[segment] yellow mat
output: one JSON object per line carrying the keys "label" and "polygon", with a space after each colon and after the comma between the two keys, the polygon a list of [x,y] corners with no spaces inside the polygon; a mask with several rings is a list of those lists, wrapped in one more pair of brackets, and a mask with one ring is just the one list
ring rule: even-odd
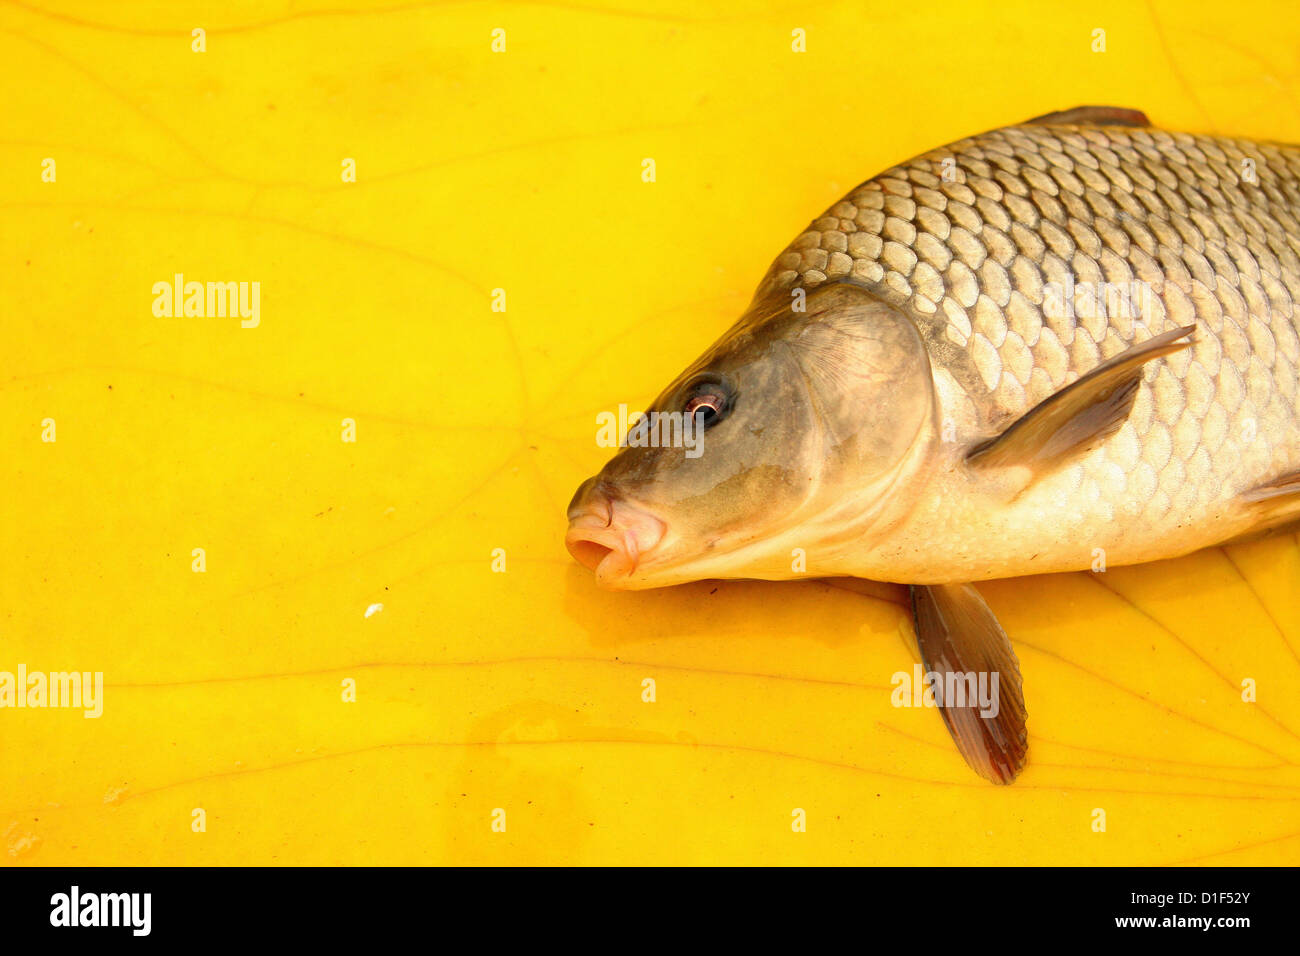
{"label": "yellow mat", "polygon": [[[891,677],[917,660],[904,614],[870,593],[824,582],[710,584],[637,594],[603,594],[563,550],[564,504],[609,453],[595,444],[597,412],[645,403],[737,316],[771,259],[815,215],[855,184],[898,160],[960,136],[1086,102],[1141,108],[1165,128],[1300,141],[1299,23],[1289,3],[1094,2],[1064,13],[1053,4],[890,3],[468,2],[136,3],[27,0],[0,3],[0,450],[0,672],[103,672],[102,716],[70,708],[0,708],[0,861],[7,864],[464,863],[1300,863],[1300,551],[1294,536],[1139,568],[992,583],[982,588],[1020,653],[1030,715],[1031,761],[1015,787],[992,788],[966,769],[934,711],[890,706]],[[249,316],[168,315],[166,292],[175,279],[245,284]]]}

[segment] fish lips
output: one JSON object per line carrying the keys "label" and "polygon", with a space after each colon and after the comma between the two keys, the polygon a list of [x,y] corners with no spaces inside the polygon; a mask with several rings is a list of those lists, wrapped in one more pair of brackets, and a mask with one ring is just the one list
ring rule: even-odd
{"label": "fish lips", "polygon": [[624,501],[607,499],[570,510],[570,525],[565,538],[566,547],[575,560],[595,573],[598,583],[604,587],[618,589],[629,587],[632,576],[641,565],[644,557],[655,548],[665,536],[666,524],[653,515]]}

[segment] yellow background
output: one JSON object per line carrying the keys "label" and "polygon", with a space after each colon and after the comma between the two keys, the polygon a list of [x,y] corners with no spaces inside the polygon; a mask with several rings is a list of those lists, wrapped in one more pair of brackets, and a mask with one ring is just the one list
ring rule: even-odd
{"label": "yellow background", "polygon": [[[1086,102],[1142,108],[1164,128],[1300,141],[1300,22],[1291,3],[1028,3],[573,3],[122,3],[33,0],[0,3],[0,450],[0,670],[103,670],[108,687],[101,720],[59,710],[0,710],[0,862],[9,863],[1294,863],[1300,860],[1300,556],[1294,536],[1141,568],[993,583],[982,589],[1013,639],[1025,672],[1032,757],[1016,786],[994,789],[965,768],[934,710],[892,708],[889,678],[916,660],[906,616],[891,603],[827,582],[702,584],[642,594],[603,594],[563,550],[564,508],[575,486],[609,455],[594,443],[597,411],[644,404],[735,318],[778,250],[844,191],[898,160],[971,133]],[[261,282],[261,321],[153,317],[151,286],[180,272],[190,279]],[[1258,682],[1258,703],[1240,701],[1242,678]],[[207,29],[207,52],[191,52],[191,28]],[[807,53],[791,52],[792,29],[807,30]],[[357,443],[341,441],[342,419],[356,419]],[[191,571],[192,549],[206,549],[207,573]],[[657,681],[657,702],[641,702],[642,679]],[[807,833],[791,832],[793,809],[807,811]],[[57,160],[57,182],[40,181],[45,157]],[[490,52],[495,27],[506,29],[507,52]],[[44,418],[57,421],[57,442],[40,441]],[[489,309],[495,288],[507,290],[507,312]],[[645,157],[657,161],[657,182],[641,182]],[[1106,29],[1106,52],[1091,52],[1093,29]],[[359,181],[340,181],[349,156]]]}

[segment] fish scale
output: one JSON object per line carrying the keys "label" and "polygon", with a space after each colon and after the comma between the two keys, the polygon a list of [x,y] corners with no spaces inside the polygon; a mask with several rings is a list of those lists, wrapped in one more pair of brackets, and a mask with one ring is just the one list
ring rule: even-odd
{"label": "fish scale", "polygon": [[[851,278],[913,318],[931,354],[944,422],[951,423],[950,439],[962,442],[993,434],[1107,359],[1168,329],[1196,324],[1194,345],[1146,367],[1132,414],[1116,434],[1062,473],[1079,508],[1145,519],[1132,533],[1145,533],[1163,519],[1184,521],[1300,465],[1296,378],[1300,357],[1293,289],[1300,295],[1300,150],[1289,146],[1120,126],[1022,124],[967,138],[899,165],[860,185],[818,219],[779,256],[759,288],[760,298]],[[1049,283],[1129,283],[1136,280],[1150,285],[1149,312],[1073,315],[1047,307]],[[1246,160],[1253,161],[1256,183],[1245,180]]]}

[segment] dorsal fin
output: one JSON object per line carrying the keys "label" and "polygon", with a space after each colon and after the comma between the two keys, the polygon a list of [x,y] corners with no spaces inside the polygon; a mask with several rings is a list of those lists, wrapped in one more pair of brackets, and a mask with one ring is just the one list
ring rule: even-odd
{"label": "dorsal fin", "polygon": [[1148,127],[1152,125],[1146,115],[1141,110],[1107,106],[1080,106],[1071,109],[1052,112],[1026,121],[1023,125],[1111,125],[1133,127]]}
{"label": "dorsal fin", "polygon": [[1168,331],[1119,353],[1073,383],[1039,403],[1000,434],[977,444],[966,455],[966,462],[977,469],[1021,465],[1043,470],[1054,466],[1069,456],[1087,451],[1118,430],[1132,409],[1145,363],[1188,346],[1191,341],[1180,341],[1195,331],[1193,325]]}

